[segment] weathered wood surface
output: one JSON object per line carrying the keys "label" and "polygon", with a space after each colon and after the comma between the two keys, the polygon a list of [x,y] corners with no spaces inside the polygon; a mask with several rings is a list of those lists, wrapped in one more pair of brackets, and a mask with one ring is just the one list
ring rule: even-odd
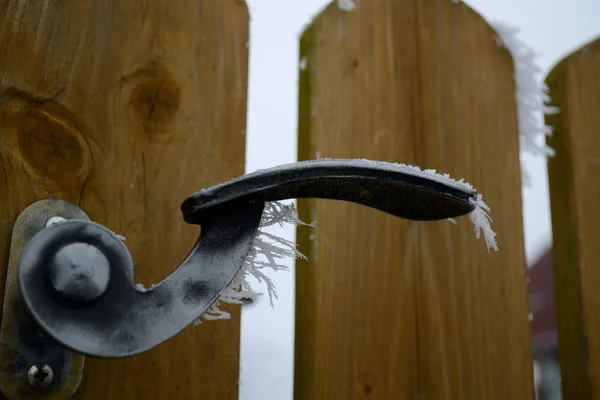
{"label": "weathered wood surface", "polygon": [[[197,238],[198,228],[184,224],[179,208],[181,201],[192,192],[244,173],[248,43],[248,13],[245,3],[238,0],[178,1],[156,0],[18,1],[0,0],[0,265],[6,265],[11,225],[21,210],[34,201],[52,196],[78,203],[92,219],[125,236],[136,265],[136,279],[146,284],[161,280],[184,258]],[[153,351],[127,360],[87,360],[84,380],[76,399],[237,399],[239,360],[239,308],[234,308],[233,319],[193,327]],[[3,286],[5,269],[0,267],[0,282]]]}
{"label": "weathered wood surface", "polygon": [[556,150],[556,156],[549,159],[548,166],[553,232],[553,258],[559,350],[558,350],[561,366],[563,399],[597,399],[600,395],[600,292],[598,286],[600,279],[600,248],[598,244],[600,189],[597,183],[600,172],[600,116],[597,111],[600,100],[600,39],[596,39],[562,60],[548,75],[546,81],[549,87],[553,105],[560,108],[559,114],[547,116],[546,123],[555,129],[547,143]]}
{"label": "weathered wood surface", "polygon": [[358,1],[354,11],[346,13],[333,4],[314,20],[301,37],[300,63],[299,158],[360,157],[420,165],[466,179],[484,194],[484,200],[491,206],[500,252],[488,254],[484,243],[475,239],[469,219],[460,217],[457,227],[446,221],[424,223],[404,221],[358,205],[329,201],[299,201],[301,218],[319,223],[316,230],[298,229],[299,245],[310,261],[297,264],[295,399],[533,399],[533,387],[522,220],[521,189],[513,65],[509,52],[497,45],[495,32],[477,14],[462,3],[438,0]]}

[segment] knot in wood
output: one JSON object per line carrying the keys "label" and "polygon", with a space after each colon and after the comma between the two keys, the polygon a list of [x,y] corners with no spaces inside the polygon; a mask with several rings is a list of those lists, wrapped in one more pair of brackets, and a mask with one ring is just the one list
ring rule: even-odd
{"label": "knot in wood", "polygon": [[19,135],[19,150],[23,158],[38,176],[57,181],[69,174],[75,174],[81,170],[85,161],[85,150],[77,137],[78,133],[73,132],[62,124],[57,123],[50,119],[45,120],[33,118],[25,122],[25,130]]}
{"label": "knot in wood", "polygon": [[140,126],[143,132],[151,136],[166,133],[179,108],[180,100],[180,90],[178,85],[170,78],[161,74],[156,76],[147,76],[141,77],[132,91],[130,99],[130,106],[136,119]]}

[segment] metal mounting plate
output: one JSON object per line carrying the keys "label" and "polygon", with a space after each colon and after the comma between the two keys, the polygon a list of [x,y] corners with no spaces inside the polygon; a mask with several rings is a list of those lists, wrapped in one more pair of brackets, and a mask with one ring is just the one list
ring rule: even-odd
{"label": "metal mounting plate", "polygon": [[[51,338],[45,335],[23,310],[20,303],[18,280],[18,272],[20,256],[24,247],[35,234],[44,228],[51,217],[58,216],[68,219],[89,220],[88,216],[76,205],[62,200],[51,199],[39,201],[31,205],[20,214],[13,227],[2,314],[0,324],[0,390],[7,400],[66,400],[72,397],[81,383],[84,367],[85,357],[62,346]],[[45,388],[33,388],[28,381],[28,371],[32,365],[49,365],[53,372],[52,382]]]}

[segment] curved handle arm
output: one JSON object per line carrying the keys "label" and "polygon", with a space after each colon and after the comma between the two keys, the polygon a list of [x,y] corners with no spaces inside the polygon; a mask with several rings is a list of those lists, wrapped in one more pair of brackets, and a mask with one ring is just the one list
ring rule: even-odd
{"label": "curved handle arm", "polygon": [[200,238],[185,260],[168,277],[150,290],[142,291],[134,287],[132,259],[125,245],[116,235],[101,225],[88,221],[70,220],[43,229],[32,238],[22,253],[19,268],[19,282],[22,301],[29,314],[47,334],[66,347],[89,356],[116,358],[132,356],[148,350],[171,338],[207,311],[239,271],[251,247],[259,226],[265,202],[293,198],[313,197],[356,202],[403,218],[429,220],[455,217],[472,211],[476,194],[470,187],[401,165],[360,160],[320,160],[293,164],[256,172],[200,192],[186,199],[182,205],[185,221],[202,225]]}
{"label": "curved handle arm", "polygon": [[214,206],[247,196],[260,196],[266,201],[275,201],[296,198],[317,198],[348,201],[368,206],[401,218],[417,220],[436,220],[461,216],[475,209],[472,200],[476,200],[476,193],[469,185],[406,165],[359,159],[323,159],[294,163],[254,172],[194,194],[184,201],[181,208],[186,222],[195,223]]}
{"label": "curved handle arm", "polygon": [[[19,281],[22,301],[27,312],[47,334],[66,347],[85,355],[98,357],[117,358],[132,356],[146,351],[171,338],[203,314],[218,298],[221,291],[229,285],[241,266],[250,249],[262,215],[264,203],[258,200],[240,201],[214,208],[212,215],[204,219],[200,238],[186,258],[171,275],[150,290],[138,290],[134,284],[133,263],[126,247],[116,235],[103,226],[88,221],[70,220],[46,228],[36,234],[24,249],[20,262]],[[107,259],[110,270],[107,285],[97,298],[89,299],[90,289],[99,287],[99,277],[86,270],[89,254],[77,254],[77,249],[65,256],[70,260],[56,260],[61,257],[60,251],[70,244],[85,244],[101,251]],[[93,268],[96,272],[100,266],[96,257]]]}

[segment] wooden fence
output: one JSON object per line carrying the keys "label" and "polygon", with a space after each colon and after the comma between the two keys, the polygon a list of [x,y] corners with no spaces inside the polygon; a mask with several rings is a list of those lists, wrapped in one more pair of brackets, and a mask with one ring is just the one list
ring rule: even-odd
{"label": "wooden fence", "polygon": [[[320,222],[317,230],[298,229],[298,243],[309,260],[297,262],[295,399],[534,399],[521,207],[521,186],[513,62],[507,50],[497,45],[496,33],[479,15],[462,3],[449,0],[356,0],[357,8],[349,13],[332,4],[307,27],[300,40],[299,160],[327,157],[361,157],[412,164],[445,172],[473,183],[491,207],[500,252],[488,254],[483,243],[475,239],[470,223],[403,221],[354,204],[309,199],[298,202],[302,219]],[[141,282],[154,282],[164,277],[192,245],[196,233],[179,218],[179,202],[190,193],[243,173],[246,119],[248,10],[240,0],[126,2],[117,0],[44,2],[0,0],[0,264],[6,265],[12,224],[21,211],[34,201],[52,196],[76,202],[96,221],[126,236]],[[558,154],[549,161],[553,217],[555,274],[564,399],[597,399],[600,387],[600,292],[595,286],[600,280],[600,247],[595,243],[600,189],[593,184],[600,173],[600,42],[591,43],[562,61],[548,77],[552,100],[563,112],[547,119],[557,130],[550,142]],[[239,364],[239,308],[228,307],[234,318],[189,329],[151,352],[121,361],[88,359],[84,381],[74,399],[237,399]]]}
{"label": "wooden fence", "polygon": [[595,185],[600,174],[600,116],[598,112],[600,101],[600,38],[578,50],[561,61],[548,75],[547,82],[554,105],[562,109],[559,114],[547,117],[547,122],[556,129],[548,143],[556,149],[556,156],[549,160],[549,176],[553,233],[553,255],[558,334],[558,351],[561,364],[563,395],[564,399],[597,399],[600,395],[600,292],[600,248],[597,242],[597,228],[600,221],[598,206],[600,199],[600,187]]}
{"label": "wooden fence", "polygon": [[491,208],[500,251],[489,255],[483,243],[476,241],[469,221],[453,225],[446,221],[425,223],[398,220],[376,211],[351,204],[317,200],[299,201],[300,217],[320,223],[315,231],[298,230],[298,243],[309,259],[297,264],[295,399],[532,399],[533,391],[525,261],[522,224],[521,187],[513,63],[507,50],[498,46],[495,33],[481,17],[462,3],[433,0],[373,1],[362,0],[352,12],[344,12],[334,4],[321,13],[304,32],[301,39],[299,130],[299,158],[360,157],[406,163],[449,173],[474,184]]}
{"label": "wooden fence", "polygon": [[[197,229],[181,220],[180,201],[193,192],[244,173],[248,53],[248,11],[245,4],[237,0],[192,1],[180,0],[124,1],[120,0],[4,1],[0,2],[0,183],[0,264],[6,265],[11,227],[18,214],[32,202],[52,196],[75,202],[94,220],[125,236],[136,265],[136,279],[146,284],[161,280],[186,256],[197,237]],[[232,320],[207,323],[196,329],[189,329],[151,352],[123,360],[87,359],[84,380],[75,398],[88,400],[173,399],[238,399],[240,311],[234,307]],[[0,277],[3,287],[5,268],[0,268]]]}

